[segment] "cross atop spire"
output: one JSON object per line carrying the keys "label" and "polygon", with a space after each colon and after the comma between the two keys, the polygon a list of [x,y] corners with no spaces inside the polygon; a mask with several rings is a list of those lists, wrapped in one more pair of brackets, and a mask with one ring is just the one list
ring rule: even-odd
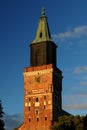
{"label": "cross atop spire", "polygon": [[45,14],[45,10],[43,6],[42,8],[42,16],[46,15]]}

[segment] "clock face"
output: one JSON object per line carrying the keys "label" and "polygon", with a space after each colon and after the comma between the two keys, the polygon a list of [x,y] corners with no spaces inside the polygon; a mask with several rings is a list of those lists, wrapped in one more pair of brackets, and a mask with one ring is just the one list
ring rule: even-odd
{"label": "clock face", "polygon": [[35,79],[36,82],[39,83],[41,82],[41,76],[36,76]]}

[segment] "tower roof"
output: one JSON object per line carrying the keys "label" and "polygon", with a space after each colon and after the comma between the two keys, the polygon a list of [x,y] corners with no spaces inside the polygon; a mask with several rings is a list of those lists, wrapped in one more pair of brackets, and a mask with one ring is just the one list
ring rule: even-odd
{"label": "tower roof", "polygon": [[49,28],[47,18],[45,15],[45,12],[43,7],[42,10],[42,14],[39,21],[37,30],[35,38],[33,42],[31,43],[34,43],[46,41],[52,41]]}

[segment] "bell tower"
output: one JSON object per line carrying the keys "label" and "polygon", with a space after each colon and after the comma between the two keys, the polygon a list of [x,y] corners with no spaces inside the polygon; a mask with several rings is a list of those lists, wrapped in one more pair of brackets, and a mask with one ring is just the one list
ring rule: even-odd
{"label": "bell tower", "polygon": [[62,73],[60,69],[56,67],[56,51],[57,47],[55,43],[53,42],[51,37],[49,28],[47,18],[45,15],[44,9],[43,7],[42,12],[41,17],[40,17],[36,34],[35,38],[31,44],[30,45],[30,67],[26,67],[24,70],[24,121],[23,125],[17,130],[51,130],[51,127],[54,122],[57,121],[59,115],[61,115],[62,109],[62,100],[61,96],[62,88]]}
{"label": "bell tower", "polygon": [[44,7],[42,10],[42,16],[40,18],[37,30],[35,39],[34,40],[30,46],[31,53],[29,54],[31,55],[30,58],[30,65],[33,66],[37,66],[49,64],[52,64],[56,66],[56,47],[57,47],[53,42],[51,38],[51,37],[48,24],[47,17],[45,16]]}

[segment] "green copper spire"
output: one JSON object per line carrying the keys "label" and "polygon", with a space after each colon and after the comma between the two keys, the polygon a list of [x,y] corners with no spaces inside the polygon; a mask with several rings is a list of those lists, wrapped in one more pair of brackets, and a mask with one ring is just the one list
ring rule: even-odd
{"label": "green copper spire", "polygon": [[45,15],[44,6],[42,9],[42,14],[40,18],[37,30],[35,38],[33,42],[31,43],[34,43],[46,41],[52,41],[49,29],[47,18]]}

